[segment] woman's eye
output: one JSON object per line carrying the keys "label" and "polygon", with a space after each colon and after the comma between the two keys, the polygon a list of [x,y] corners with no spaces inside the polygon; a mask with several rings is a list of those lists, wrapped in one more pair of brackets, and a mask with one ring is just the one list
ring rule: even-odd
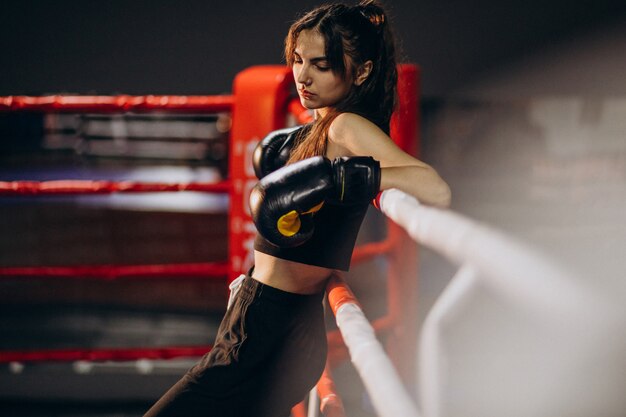
{"label": "woman's eye", "polygon": [[323,72],[326,71],[330,70],[332,68],[325,66],[316,66],[318,70],[323,71]]}

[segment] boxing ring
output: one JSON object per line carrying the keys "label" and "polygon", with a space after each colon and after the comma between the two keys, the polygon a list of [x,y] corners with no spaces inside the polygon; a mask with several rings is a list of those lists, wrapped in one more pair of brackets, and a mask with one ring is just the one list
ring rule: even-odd
{"label": "boxing ring", "polygon": [[[354,265],[384,257],[386,268],[386,315],[369,322],[358,300],[344,281],[334,278],[327,286],[328,301],[339,329],[328,333],[329,351],[326,370],[310,396],[307,412],[304,402],[292,410],[293,417],[316,416],[321,411],[325,416],[340,417],[347,415],[332,376],[333,368],[349,358],[359,374],[378,415],[388,417],[465,415],[466,409],[455,415],[447,392],[461,396],[449,370],[455,364],[445,337],[450,322],[463,322],[464,307],[478,287],[486,288],[508,304],[523,312],[534,330],[549,333],[549,345],[534,344],[533,336],[519,339],[528,347],[539,350],[553,365],[547,383],[532,379],[537,376],[530,371],[522,402],[516,410],[526,410],[522,415],[533,415],[529,410],[548,387],[553,389],[552,398],[562,394],[569,400],[572,395],[554,388],[563,386],[561,375],[569,375],[576,366],[574,360],[588,359],[587,347],[596,347],[591,343],[607,333],[604,320],[608,316],[590,289],[573,280],[569,274],[532,250],[502,234],[453,212],[421,205],[414,199],[396,190],[388,190],[382,193],[380,208],[386,219],[386,237],[382,240],[358,245],[353,256]],[[0,97],[0,111],[83,112],[119,113],[124,112],[231,112],[232,120],[229,142],[229,176],[218,183],[150,183],[131,181],[90,181],[80,180],[0,182],[0,194],[14,198],[63,195],[189,191],[228,195],[228,259],[212,263],[139,265],[82,265],[22,267],[0,267],[0,279],[157,279],[171,276],[220,281],[224,286],[252,265],[252,248],[255,230],[247,209],[248,192],[256,182],[251,162],[252,150],[267,132],[289,125],[307,122],[311,117],[294,97],[291,73],[286,67],[266,66],[247,69],[236,77],[232,96],[200,97],[147,96],[87,97]],[[148,346],[128,349],[87,349],[19,351],[0,351],[0,361],[19,371],[30,363],[67,362],[86,364],[102,361],[138,361],[202,356],[211,346],[178,346],[154,348]],[[417,329],[417,243],[435,250],[459,268],[428,314],[418,338]],[[402,65],[399,72],[400,105],[392,120],[392,136],[406,152],[417,154],[418,117],[417,106],[418,72],[416,66]],[[513,415],[510,403],[517,400],[504,389],[517,386],[506,380],[499,395],[490,394],[488,402],[496,404],[501,401],[505,411],[492,415]],[[468,396],[476,394],[465,380],[460,380]],[[486,364],[478,360],[480,368],[471,370],[478,374]],[[416,385],[419,393],[410,393]],[[419,397],[419,411],[414,397]]]}
{"label": "boxing ring", "polygon": [[[123,265],[6,266],[0,268],[0,280],[52,279],[79,280],[155,279],[173,277],[223,281],[225,286],[240,274],[247,271],[253,262],[253,242],[255,231],[247,206],[248,193],[257,180],[252,169],[251,156],[255,146],[268,132],[289,125],[311,121],[311,114],[303,108],[294,94],[291,70],[282,66],[260,66],[243,70],[234,80],[232,95],[214,96],[53,96],[38,97],[18,96],[0,97],[0,112],[139,114],[155,112],[164,113],[187,114],[230,112],[232,127],[229,134],[229,166],[227,178],[217,182],[164,183],[150,182],[66,179],[51,181],[26,181],[20,180],[0,182],[0,196],[12,198],[158,192],[165,193],[186,191],[200,193],[228,195],[228,259],[210,263]],[[412,323],[416,316],[416,280],[417,272],[416,245],[398,225],[388,220],[386,237],[382,240],[358,245],[353,255],[353,266],[382,256],[387,259],[387,313],[371,323],[372,331],[384,339],[395,376],[400,375],[397,384],[413,384],[414,354],[417,337]],[[8,364],[19,373],[30,363],[63,362],[84,363],[104,361],[130,361],[198,357],[207,352],[211,346],[175,346],[154,348],[145,346],[129,348],[6,350],[0,352],[0,363]],[[412,65],[400,65],[399,70],[399,107],[392,120],[392,136],[401,148],[412,154],[417,154],[418,116],[417,108],[418,68]],[[340,329],[328,333],[329,350],[328,365],[318,385],[321,410],[328,415],[340,416],[344,414],[340,398],[332,381],[331,370],[350,356]],[[334,311],[341,310],[344,303],[355,305],[354,298],[339,297],[333,301]],[[351,293],[344,282],[335,282],[328,293]],[[295,416],[304,415],[304,403],[293,410]]]}

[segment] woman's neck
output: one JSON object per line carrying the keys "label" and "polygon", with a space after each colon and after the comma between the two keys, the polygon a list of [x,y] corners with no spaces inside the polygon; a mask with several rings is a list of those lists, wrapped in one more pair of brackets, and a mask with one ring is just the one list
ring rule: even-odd
{"label": "woman's neck", "polygon": [[324,117],[328,114],[329,110],[328,106],[323,108],[320,108],[315,110],[314,112],[314,116],[315,120],[318,120]]}

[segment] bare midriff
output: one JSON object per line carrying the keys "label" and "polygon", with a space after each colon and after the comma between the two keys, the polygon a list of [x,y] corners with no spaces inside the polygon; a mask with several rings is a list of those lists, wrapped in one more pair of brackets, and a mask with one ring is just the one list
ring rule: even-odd
{"label": "bare midriff", "polygon": [[264,284],[289,292],[301,294],[315,294],[323,291],[327,281],[333,271],[332,269],[316,266],[309,265],[281,259],[255,250],[255,267],[252,275],[254,279]]}

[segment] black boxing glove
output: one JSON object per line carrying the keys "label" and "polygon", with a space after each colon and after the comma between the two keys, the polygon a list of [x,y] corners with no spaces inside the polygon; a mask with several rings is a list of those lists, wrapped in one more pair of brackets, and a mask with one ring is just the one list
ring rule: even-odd
{"label": "black boxing glove", "polygon": [[332,201],[344,204],[359,204],[369,202],[376,197],[380,190],[381,176],[380,163],[371,157],[363,156],[356,157],[343,157],[335,158],[332,163],[335,188],[335,194]]}
{"label": "black boxing glove", "polygon": [[260,234],[269,242],[280,247],[293,247],[302,244],[312,236],[314,231],[313,214],[320,209],[324,201],[334,189],[331,161],[321,156],[299,161],[279,169],[262,178],[252,190],[250,196],[250,205],[252,218]]}
{"label": "black boxing glove", "polygon": [[318,211],[326,200],[340,204],[352,204],[367,203],[378,194],[380,186],[380,164],[371,157],[340,157],[331,162],[325,157],[319,156],[300,161],[279,169],[262,179],[253,189],[250,196],[250,202],[252,217],[258,231],[266,240],[280,247],[293,247],[302,244],[312,236],[314,231],[313,214]]}
{"label": "black boxing glove", "polygon": [[268,174],[286,165],[287,160],[289,159],[290,153],[296,143],[297,137],[303,126],[298,126],[277,130],[270,133],[261,141],[260,141],[253,152],[252,159],[253,165],[256,176],[260,179],[264,177]]}

